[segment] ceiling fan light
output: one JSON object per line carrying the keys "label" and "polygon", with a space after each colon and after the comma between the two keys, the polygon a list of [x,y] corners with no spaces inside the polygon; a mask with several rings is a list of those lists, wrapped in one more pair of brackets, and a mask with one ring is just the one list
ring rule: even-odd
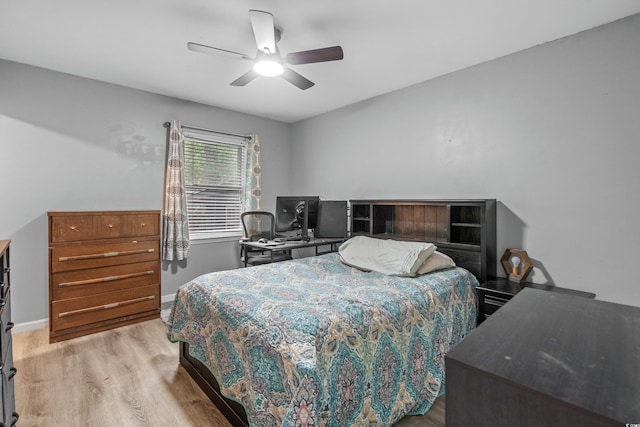
{"label": "ceiling fan light", "polygon": [[271,60],[262,60],[255,63],[253,69],[259,74],[263,76],[270,77],[278,76],[283,73],[284,69],[281,63]]}

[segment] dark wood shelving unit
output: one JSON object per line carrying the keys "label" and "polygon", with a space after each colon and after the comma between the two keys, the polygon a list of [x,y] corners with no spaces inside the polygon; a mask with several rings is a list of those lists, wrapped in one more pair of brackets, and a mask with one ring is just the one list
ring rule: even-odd
{"label": "dark wood shelving unit", "polygon": [[378,200],[351,200],[351,227],[352,235],[364,235],[401,240],[432,242],[443,252],[452,257],[456,263],[463,263],[470,266],[471,270],[481,283],[496,276],[496,199],[434,200]]}

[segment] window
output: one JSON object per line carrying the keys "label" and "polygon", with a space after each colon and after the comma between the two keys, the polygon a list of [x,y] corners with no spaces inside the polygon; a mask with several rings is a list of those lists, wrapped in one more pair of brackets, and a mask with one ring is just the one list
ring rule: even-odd
{"label": "window", "polygon": [[240,217],[243,207],[243,198],[245,186],[246,144],[244,137],[233,137],[215,132],[187,129],[183,127],[184,145],[184,166],[190,238],[196,239],[236,236],[241,236],[243,232]]}

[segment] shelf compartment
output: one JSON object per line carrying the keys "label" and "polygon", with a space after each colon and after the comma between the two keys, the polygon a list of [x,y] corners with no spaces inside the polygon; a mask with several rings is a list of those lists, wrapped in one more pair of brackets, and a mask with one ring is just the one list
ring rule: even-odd
{"label": "shelf compartment", "polygon": [[496,203],[495,199],[406,200],[395,199],[383,200],[351,200],[351,225],[352,235],[367,235],[381,238],[411,241],[432,242],[455,260],[457,264],[465,265],[481,282],[496,275],[496,225],[495,220]]}

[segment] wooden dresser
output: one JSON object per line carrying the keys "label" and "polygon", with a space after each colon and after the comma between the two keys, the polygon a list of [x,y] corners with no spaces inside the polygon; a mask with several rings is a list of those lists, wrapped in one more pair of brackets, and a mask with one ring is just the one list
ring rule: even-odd
{"label": "wooden dresser", "polygon": [[13,366],[12,343],[12,329],[14,325],[11,319],[11,300],[10,295],[11,291],[10,270],[10,240],[0,240],[0,358],[1,362],[0,365],[1,385],[0,426],[15,426],[19,417],[15,410],[14,378],[18,370]]}
{"label": "wooden dresser", "polygon": [[49,212],[49,320],[50,342],[55,342],[158,317],[160,312],[160,212],[155,210],[137,211]]}

